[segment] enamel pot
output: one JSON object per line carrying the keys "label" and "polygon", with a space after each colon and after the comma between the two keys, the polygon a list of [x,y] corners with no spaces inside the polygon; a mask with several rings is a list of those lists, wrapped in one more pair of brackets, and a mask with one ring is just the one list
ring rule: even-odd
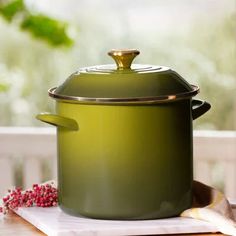
{"label": "enamel pot", "polygon": [[200,116],[211,108],[208,102],[192,99],[199,91],[198,86],[190,84],[174,71],[166,67],[149,65],[131,64],[135,56],[140,52],[136,50],[112,50],[108,54],[114,58],[116,64],[95,66],[80,69],[69,77],[61,86],[49,89],[49,95],[56,100],[56,114],[41,113],[36,117],[40,120],[57,126],[58,174],[59,204],[63,211],[73,215],[81,215],[94,218],[109,219],[149,219],[176,216],[192,205],[193,159],[193,140],[192,121]]}

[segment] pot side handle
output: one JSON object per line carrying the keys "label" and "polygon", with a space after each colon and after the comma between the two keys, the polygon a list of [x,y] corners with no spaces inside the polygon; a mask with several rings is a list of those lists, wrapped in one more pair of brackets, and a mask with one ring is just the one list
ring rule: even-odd
{"label": "pot side handle", "polygon": [[41,113],[36,116],[37,119],[44,122],[58,127],[62,127],[67,128],[67,129],[76,131],[80,129],[79,128],[78,123],[74,120],[70,118],[68,118],[54,114],[46,113]]}
{"label": "pot side handle", "polygon": [[194,121],[196,119],[208,111],[211,107],[211,106],[208,102],[199,100],[192,100],[192,117]]}

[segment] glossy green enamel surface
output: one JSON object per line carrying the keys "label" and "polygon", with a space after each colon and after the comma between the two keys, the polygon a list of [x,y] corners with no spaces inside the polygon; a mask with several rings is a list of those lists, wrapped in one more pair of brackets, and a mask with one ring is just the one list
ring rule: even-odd
{"label": "glossy green enamel surface", "polygon": [[140,65],[134,64],[131,69],[121,70],[117,70],[115,65],[94,66],[94,67],[83,68],[73,74],[61,85],[55,90],[55,94],[77,97],[104,98],[122,98],[145,97],[180,94],[182,93],[192,91],[193,89],[181,76],[172,70],[166,67],[153,66],[147,65]]}
{"label": "glossy green enamel surface", "polygon": [[96,218],[111,219],[148,219],[175,216],[191,205],[192,198],[191,194],[192,182],[192,118],[191,99],[187,99],[176,102],[154,105],[124,106],[112,105],[88,105],[57,102],[57,115],[75,120],[79,125],[79,131],[73,131],[63,127],[58,127],[58,165],[59,199],[61,208],[72,215],[83,215]]}
{"label": "glossy green enamel surface", "polygon": [[75,130],[75,131],[79,130],[78,124],[75,120],[65,117],[60,116],[58,115],[46,113],[41,113],[36,116],[37,119],[49,124],[51,124],[60,127],[66,128],[70,130]]}

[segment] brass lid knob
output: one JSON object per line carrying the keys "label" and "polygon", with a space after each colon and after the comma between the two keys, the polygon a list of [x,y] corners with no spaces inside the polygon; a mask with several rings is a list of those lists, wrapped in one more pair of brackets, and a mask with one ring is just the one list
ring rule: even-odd
{"label": "brass lid knob", "polygon": [[138,50],[134,49],[124,49],[116,50],[114,49],[108,52],[109,57],[110,56],[114,59],[117,65],[117,69],[119,70],[130,69],[131,67],[132,62],[135,57],[141,53]]}

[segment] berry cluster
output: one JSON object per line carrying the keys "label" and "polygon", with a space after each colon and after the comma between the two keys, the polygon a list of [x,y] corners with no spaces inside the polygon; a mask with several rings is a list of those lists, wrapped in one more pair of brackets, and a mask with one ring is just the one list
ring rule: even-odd
{"label": "berry cluster", "polygon": [[20,188],[15,188],[12,190],[8,190],[8,195],[6,196],[2,199],[3,203],[3,204],[0,208],[0,213],[6,214],[7,213],[9,209],[16,209],[19,207],[29,207],[33,206],[44,207],[56,206],[58,203],[58,193],[57,189],[52,185],[54,184],[48,184],[42,185],[34,184],[31,190],[22,191],[22,189]]}

